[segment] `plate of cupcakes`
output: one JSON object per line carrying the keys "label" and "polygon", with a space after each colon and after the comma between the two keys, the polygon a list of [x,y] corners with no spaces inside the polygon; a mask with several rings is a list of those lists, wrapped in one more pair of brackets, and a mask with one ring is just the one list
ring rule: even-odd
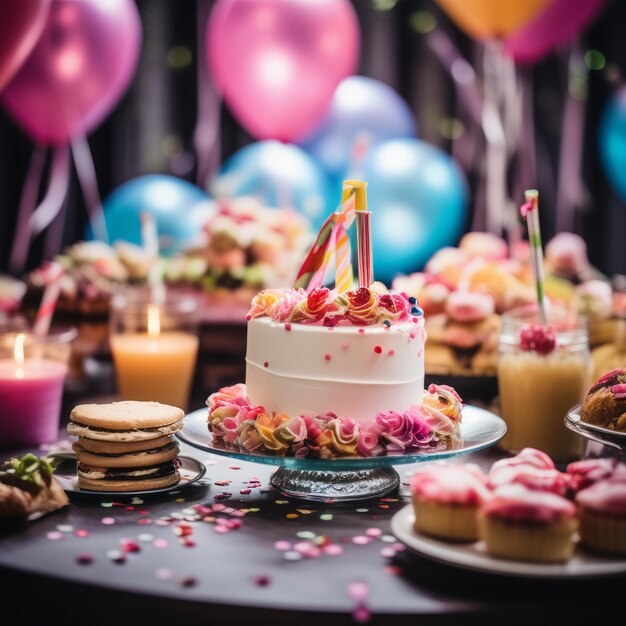
{"label": "plate of cupcakes", "polygon": [[527,447],[514,457],[498,460],[486,473],[474,464],[431,466],[417,472],[411,482],[412,504],[397,513],[392,520],[392,531],[399,540],[421,556],[459,568],[522,577],[585,578],[626,574],[626,465],[613,458],[589,459],[570,463],[562,473],[546,453]]}

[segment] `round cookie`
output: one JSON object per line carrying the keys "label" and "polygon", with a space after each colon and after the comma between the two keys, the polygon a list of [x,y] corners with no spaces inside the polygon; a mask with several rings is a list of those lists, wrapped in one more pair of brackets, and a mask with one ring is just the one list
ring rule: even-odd
{"label": "round cookie", "polygon": [[74,422],[86,426],[114,430],[123,430],[157,428],[173,424],[181,420],[184,416],[184,411],[177,407],[156,402],[126,401],[121,401],[107,404],[85,404],[76,406],[71,412],[70,419]]}
{"label": "round cookie", "polygon": [[80,449],[96,454],[106,454],[110,453],[119,454],[128,454],[162,447],[172,443],[172,437],[165,435],[147,440],[116,442],[112,445],[109,441],[93,439],[85,437],[81,437],[72,445],[75,452]]}
{"label": "round cookie", "polygon": [[142,491],[162,488],[176,485],[180,480],[180,473],[177,471],[172,474],[166,476],[143,480],[106,480],[94,480],[83,477],[79,475],[77,485],[79,489],[107,492],[108,491]]}
{"label": "round cookie", "polygon": [[76,453],[79,462],[91,466],[105,468],[138,468],[156,465],[175,459],[180,451],[178,444],[174,442],[169,442],[171,444],[157,448],[150,447],[145,450],[124,454],[117,454],[115,448],[117,444],[111,444],[111,449],[109,455],[101,454],[95,454],[81,448],[75,444],[73,448]]}

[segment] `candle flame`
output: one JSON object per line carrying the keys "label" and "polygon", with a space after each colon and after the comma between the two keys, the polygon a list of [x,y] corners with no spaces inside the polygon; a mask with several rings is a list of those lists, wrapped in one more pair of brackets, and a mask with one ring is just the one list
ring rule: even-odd
{"label": "candle flame", "polygon": [[16,365],[16,370],[15,374],[17,379],[24,379],[24,372],[23,367],[25,359],[24,345],[25,341],[25,333],[19,333],[16,337],[15,341],[14,350],[14,358]]}
{"label": "candle flame", "polygon": [[160,332],[160,318],[159,309],[157,305],[151,304],[148,307],[148,318],[147,323],[148,335],[151,337],[155,337],[159,336]]}

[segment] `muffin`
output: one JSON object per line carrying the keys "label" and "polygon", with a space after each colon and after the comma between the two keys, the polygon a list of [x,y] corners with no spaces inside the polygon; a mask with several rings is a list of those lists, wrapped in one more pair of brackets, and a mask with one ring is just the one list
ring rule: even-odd
{"label": "muffin", "polygon": [[626,432],[626,367],[610,371],[600,378],[590,389],[580,409],[580,418],[582,422],[600,426],[615,431]]}
{"label": "muffin", "polygon": [[565,562],[571,557],[574,547],[573,537],[578,525],[576,508],[572,502],[559,495],[544,491],[532,490],[520,484],[507,484],[496,489],[492,497],[483,504],[478,514],[479,531],[489,555],[499,558],[545,563],[554,563]]}
{"label": "muffin", "polygon": [[440,466],[422,471],[414,476],[411,483],[412,500],[415,513],[414,530],[443,540],[458,542],[473,542],[479,538],[477,523],[477,511],[490,497],[486,477],[477,465],[470,464],[464,465]]}
{"label": "muffin", "polygon": [[579,532],[581,544],[590,550],[613,555],[626,555],[626,481],[609,478],[595,483],[577,494],[575,500],[579,508],[580,522]]}

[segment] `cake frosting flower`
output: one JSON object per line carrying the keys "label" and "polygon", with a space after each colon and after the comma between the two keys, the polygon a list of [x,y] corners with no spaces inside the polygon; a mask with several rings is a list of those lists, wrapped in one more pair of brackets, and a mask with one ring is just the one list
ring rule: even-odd
{"label": "cake frosting flower", "polygon": [[306,323],[321,323],[328,317],[330,318],[339,313],[339,303],[336,302],[337,293],[325,287],[319,287],[314,289],[308,294],[306,298],[297,303],[288,319],[289,322]]}
{"label": "cake frosting flower", "polygon": [[387,441],[387,449],[393,451],[400,451],[417,448],[429,444],[433,439],[433,429],[429,424],[426,417],[420,412],[418,407],[414,406],[407,411],[402,413],[394,411],[379,412],[376,417],[376,422],[380,429],[380,436]]}
{"label": "cake frosting flower", "polygon": [[347,305],[345,315],[346,319],[354,325],[359,325],[363,326],[376,324],[382,321],[383,317],[379,307],[379,300],[375,292],[365,287],[361,287],[356,290],[346,292]]}
{"label": "cake frosting flower", "polygon": [[290,417],[284,413],[272,414],[261,412],[257,418],[257,430],[262,442],[267,449],[272,451],[281,456],[285,455],[291,446],[300,442],[306,437],[306,425],[300,416]]}
{"label": "cake frosting flower", "polygon": [[382,283],[375,283],[369,288],[363,287],[343,293],[324,287],[317,287],[308,293],[302,288],[274,289],[267,289],[260,292],[253,298],[247,316],[248,320],[266,316],[276,322],[289,323],[315,324],[331,327],[338,325],[370,326],[380,324],[404,323],[424,315],[415,298],[405,293],[386,289]]}
{"label": "cake frosting flower", "polygon": [[[217,440],[250,452],[271,453],[281,456],[292,455],[298,458],[311,457],[324,458],[377,456],[386,452],[394,453],[436,446],[457,432],[457,422],[425,404],[415,405],[403,412],[393,411],[380,411],[372,421],[364,423],[346,416],[338,416],[331,412],[315,416],[291,416],[284,413],[270,413],[260,406],[253,406],[246,396],[245,385],[239,384],[221,389],[208,398],[208,427]],[[449,387],[444,391],[457,398],[456,392]],[[440,416],[433,418],[433,410]]]}

